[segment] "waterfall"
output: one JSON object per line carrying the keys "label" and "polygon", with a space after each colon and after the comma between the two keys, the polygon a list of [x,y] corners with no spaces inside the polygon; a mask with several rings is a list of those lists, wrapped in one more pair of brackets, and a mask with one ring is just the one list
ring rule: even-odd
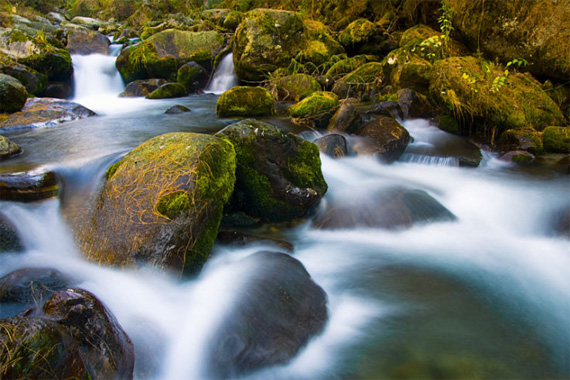
{"label": "waterfall", "polygon": [[217,94],[220,94],[230,89],[238,84],[237,78],[235,74],[233,62],[233,54],[231,53],[224,57],[218,66],[210,83],[208,87],[205,91],[206,92]]}

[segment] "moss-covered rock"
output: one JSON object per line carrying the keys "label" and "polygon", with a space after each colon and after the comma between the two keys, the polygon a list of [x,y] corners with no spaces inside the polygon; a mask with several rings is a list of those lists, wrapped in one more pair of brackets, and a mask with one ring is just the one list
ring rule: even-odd
{"label": "moss-covered rock", "polygon": [[202,90],[206,85],[208,81],[209,77],[207,70],[202,66],[195,62],[191,61],[192,62],[188,62],[180,67],[177,72],[177,82],[178,82],[184,85],[188,93],[193,93]]}
{"label": "moss-covered rock", "polygon": [[370,98],[376,93],[382,84],[383,80],[383,67],[382,63],[376,62],[370,62],[360,66],[337,81],[334,86],[332,91],[340,97],[343,98],[349,97]]}
{"label": "moss-covered rock", "polygon": [[547,126],[542,133],[542,138],[544,150],[548,152],[561,153],[570,153],[570,127],[565,127]]}
{"label": "moss-covered rock", "polygon": [[246,14],[244,21],[240,24],[236,31],[233,49],[235,70],[239,79],[249,81],[260,81],[265,79],[268,74],[279,68],[287,68],[293,58],[297,58],[301,63],[310,62],[316,65],[324,64],[332,56],[343,52],[342,48],[331,36],[327,28],[321,23],[310,20],[303,20],[300,15],[293,12],[267,9],[256,9]]}
{"label": "moss-covered rock", "polygon": [[101,264],[108,264],[122,266],[149,265],[180,274],[199,270],[208,257],[216,236],[222,215],[223,206],[231,195],[235,178],[235,153],[231,144],[213,136],[190,133],[171,133],[153,138],[136,148],[107,170],[107,179],[98,197],[97,202],[85,221],[79,222],[76,232],[86,257]]}
{"label": "moss-covered rock", "polygon": [[5,159],[13,155],[19,154],[22,151],[20,147],[15,143],[9,139],[4,136],[0,136],[0,160]]}
{"label": "moss-covered rock", "polygon": [[217,54],[221,52],[225,45],[225,38],[219,33],[214,31],[198,32],[193,32],[170,29],[153,35],[146,40],[136,45],[123,49],[116,62],[117,68],[126,82],[130,82],[137,79],[162,78],[173,81],[176,79],[178,69],[187,62],[194,61],[209,68]]}
{"label": "moss-covered rock", "polygon": [[333,64],[326,72],[325,76],[333,78],[339,78],[355,70],[363,65],[368,62],[375,61],[378,57],[371,55],[358,55],[353,57],[341,59]]}
{"label": "moss-covered rock", "polygon": [[186,96],[187,92],[185,86],[179,83],[165,83],[152,92],[146,96],[149,99],[157,99],[174,98]]}
{"label": "moss-covered rock", "polygon": [[531,127],[519,129],[510,129],[501,134],[497,145],[497,149],[502,152],[515,151],[527,151],[534,154],[538,154],[543,152],[543,145],[540,133],[539,133]]}
{"label": "moss-covered rock", "polygon": [[361,54],[373,54],[384,55],[389,51],[397,47],[396,43],[390,39],[390,37],[378,23],[374,23],[363,17],[353,21],[342,31],[338,37],[339,41],[350,55]]}
{"label": "moss-covered rock", "polygon": [[124,91],[119,94],[119,97],[145,97],[154,91],[167,82],[165,79],[157,78],[152,79],[144,80],[136,80],[131,82],[127,84]]}
{"label": "moss-covered rock", "polygon": [[310,76],[305,74],[296,74],[272,80],[272,84],[278,100],[288,100],[297,101],[317,91],[321,91],[322,90],[321,86],[317,80]]}
{"label": "moss-covered rock", "polygon": [[395,89],[408,88],[424,93],[427,92],[432,74],[433,66],[429,61],[411,52],[406,48],[399,48],[389,53],[383,60],[381,64],[383,69],[383,77],[385,80],[385,84],[391,84]]}
{"label": "moss-covered rock", "polygon": [[28,93],[39,96],[46,90],[48,82],[46,75],[38,72],[30,67],[21,64],[0,53],[0,73],[8,75],[16,79],[25,86]]}
{"label": "moss-covered rock", "polygon": [[527,74],[505,71],[505,69],[473,57],[451,57],[435,63],[430,84],[430,93],[431,99],[441,106],[449,114],[453,114],[459,121],[469,125],[462,128],[462,133],[481,136],[491,142],[503,132],[509,129],[520,129],[531,125],[536,131],[541,131],[546,127],[552,125],[562,125],[564,118],[556,103],[551,99],[541,87],[540,83]]}
{"label": "moss-covered rock", "polygon": [[25,87],[16,79],[10,76],[4,74],[0,74],[0,112],[7,113],[13,113],[21,110],[25,104],[27,99],[27,92]]}
{"label": "moss-covered rock", "polygon": [[228,13],[223,22],[223,27],[232,31],[235,31],[244,18],[244,14],[242,12],[236,11],[230,11],[232,12]]}
{"label": "moss-covered rock", "polygon": [[328,125],[331,118],[339,106],[339,100],[337,95],[331,92],[318,91],[313,93],[299,102],[289,107],[288,112],[289,116],[293,118],[294,122],[314,128],[325,129]]}
{"label": "moss-covered rock", "polygon": [[497,58],[504,63],[522,58],[529,62],[527,69],[534,74],[543,77],[550,77],[566,80],[570,75],[570,30],[567,26],[570,18],[570,8],[566,2],[546,1],[529,1],[521,0],[502,2],[490,2],[482,0],[459,0],[448,2],[448,5],[453,12],[452,22],[454,27],[472,48],[480,49],[491,61]]}
{"label": "moss-covered rock", "polygon": [[340,106],[333,116],[329,122],[327,129],[328,132],[340,132],[353,133],[357,128],[361,122],[361,117],[355,107],[355,99],[350,98],[341,102]]}
{"label": "moss-covered rock", "polygon": [[270,124],[251,119],[247,119],[231,125],[218,132],[218,136],[228,139],[235,147],[237,156],[236,185],[231,203],[226,210],[228,214],[244,213],[258,221],[282,221],[305,216],[320,200],[327,190],[327,186],[322,174],[318,147],[314,144]]}
{"label": "moss-covered rock", "polygon": [[266,89],[261,87],[243,86],[236,86],[220,95],[216,105],[216,112],[219,117],[238,117],[261,116],[273,115],[275,102],[270,92]]}

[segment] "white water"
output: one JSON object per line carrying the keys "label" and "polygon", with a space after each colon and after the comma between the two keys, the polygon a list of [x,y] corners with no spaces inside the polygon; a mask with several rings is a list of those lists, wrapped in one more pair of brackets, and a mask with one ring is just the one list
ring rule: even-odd
{"label": "white water", "polygon": [[234,69],[233,59],[233,55],[234,54],[230,53],[224,57],[217,67],[213,76],[210,83],[205,91],[206,92],[216,94],[221,94],[226,91],[237,85],[238,81]]}
{"label": "white water", "polygon": [[[433,334],[453,352],[467,349],[467,357],[489,356],[515,372],[516,377],[544,378],[550,374],[536,357],[543,355],[554,364],[560,377],[569,372],[570,252],[567,239],[549,236],[547,225],[551,211],[568,204],[568,178],[538,180],[511,173],[488,154],[483,165],[475,169],[398,162],[392,165],[383,165],[372,159],[353,157],[335,160],[322,156],[324,176],[330,187],[322,206],[330,199],[345,199],[373,193],[387,184],[425,190],[458,217],[458,221],[427,224],[404,230],[357,228],[338,231],[321,231],[311,228],[310,222],[287,230],[277,237],[294,243],[294,254],[328,295],[329,320],[324,331],[316,337],[288,364],[265,369],[245,377],[255,379],[391,378],[393,374],[385,368],[376,372],[359,372],[359,368],[369,361],[396,360],[398,352],[386,339],[394,334],[401,345],[435,362],[447,353],[433,341]],[[202,272],[196,279],[180,281],[150,269],[135,271],[100,267],[84,260],[74,243],[70,229],[61,216],[61,205],[57,199],[30,204],[0,201],[0,212],[13,222],[22,236],[26,252],[0,254],[0,277],[13,270],[26,267],[50,266],[77,278],[77,286],[92,292],[108,306],[134,343],[137,357],[135,375],[136,379],[192,379],[209,378],[204,363],[209,353],[208,341],[225,316],[233,312],[232,307],[250,273],[264,269],[242,259],[262,249],[279,250],[277,245],[258,243],[239,248],[217,245]],[[56,169],[64,178],[64,199],[95,191],[108,165],[124,148],[112,155],[94,155],[72,165],[64,161]],[[395,266],[405,272],[420,269],[431,274],[419,285],[400,280],[405,291],[393,291],[386,276]],[[457,281],[449,295],[418,301],[402,298],[417,295],[441,278]],[[433,142],[440,134],[439,130],[431,129],[423,122],[408,127],[418,143]],[[450,311],[466,306],[457,299],[464,299],[467,304],[479,302],[483,311],[476,310],[471,323],[449,316]],[[497,323],[500,331],[524,331],[520,340],[504,340],[488,324]],[[417,315],[417,325],[427,326],[410,336],[405,334],[409,318]],[[92,139],[106,154],[107,141]],[[489,378],[508,377],[490,368]],[[374,345],[382,347],[386,355],[375,355]],[[436,317],[422,317],[424,310],[433,310]],[[106,135],[114,126],[101,126]],[[71,127],[69,145],[76,140]],[[518,352],[519,346],[530,346],[527,351]],[[418,365],[409,352],[411,366]],[[470,331],[472,339],[462,339]]]}

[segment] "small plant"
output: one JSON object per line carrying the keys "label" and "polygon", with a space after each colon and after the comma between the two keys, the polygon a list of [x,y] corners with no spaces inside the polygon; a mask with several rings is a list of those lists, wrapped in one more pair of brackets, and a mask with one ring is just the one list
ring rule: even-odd
{"label": "small plant", "polygon": [[433,60],[438,58],[438,53],[437,55],[435,51],[441,50],[441,55],[443,58],[443,47],[444,35],[439,36],[437,35],[426,39],[419,44],[418,46],[413,48],[411,52],[415,52],[418,47],[420,52],[418,52],[420,56],[429,60]]}
{"label": "small plant", "polygon": [[447,6],[444,1],[440,9],[442,13],[438,20],[438,24],[440,25],[440,29],[443,34],[442,40],[446,51],[447,49],[447,45],[450,38],[451,33],[454,29],[451,20],[453,16],[453,10]]}
{"label": "small plant", "polygon": [[504,71],[504,75],[500,75],[495,77],[492,83],[491,88],[492,91],[498,92],[507,81],[507,79],[509,75],[510,74],[508,69],[509,67],[514,65],[518,67],[519,69],[521,66],[525,66],[529,63],[524,59],[520,58],[521,59],[514,59],[510,61],[506,64],[506,68]]}

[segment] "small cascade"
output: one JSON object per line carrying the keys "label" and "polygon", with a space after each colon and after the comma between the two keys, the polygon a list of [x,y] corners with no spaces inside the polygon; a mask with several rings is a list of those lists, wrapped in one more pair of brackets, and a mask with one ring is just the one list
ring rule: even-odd
{"label": "small cascade", "polygon": [[444,166],[459,166],[459,159],[455,157],[449,157],[433,156],[411,153],[405,153],[400,157],[399,161],[431,165]]}
{"label": "small cascade", "polygon": [[218,66],[210,83],[208,87],[205,92],[216,94],[220,94],[230,89],[238,84],[237,78],[235,74],[233,62],[233,54],[231,53],[224,57]]}

